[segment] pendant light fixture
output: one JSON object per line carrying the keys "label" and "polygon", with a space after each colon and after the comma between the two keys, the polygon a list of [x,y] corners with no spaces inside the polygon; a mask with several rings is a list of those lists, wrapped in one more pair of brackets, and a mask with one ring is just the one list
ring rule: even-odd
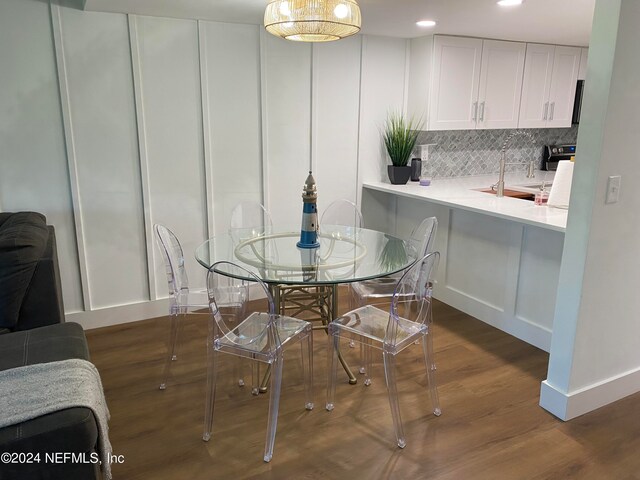
{"label": "pendant light fixture", "polygon": [[266,7],[264,18],[264,24],[267,31],[272,34],[292,41],[313,42],[322,42],[338,40],[359,33],[361,25],[361,13],[356,0],[271,0]]}

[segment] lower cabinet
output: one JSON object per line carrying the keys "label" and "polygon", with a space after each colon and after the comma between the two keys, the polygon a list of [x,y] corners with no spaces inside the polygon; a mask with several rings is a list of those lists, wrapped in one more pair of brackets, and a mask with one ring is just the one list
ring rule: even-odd
{"label": "lower cabinet", "polygon": [[405,197],[363,188],[362,207],[365,224],[372,228],[383,230],[401,237],[407,237],[415,225],[426,217],[435,216],[439,222],[434,247],[441,255],[434,291],[435,298],[478,319],[545,351],[550,349],[557,290],[564,243],[564,233],[557,231],[434,203],[426,200]]}

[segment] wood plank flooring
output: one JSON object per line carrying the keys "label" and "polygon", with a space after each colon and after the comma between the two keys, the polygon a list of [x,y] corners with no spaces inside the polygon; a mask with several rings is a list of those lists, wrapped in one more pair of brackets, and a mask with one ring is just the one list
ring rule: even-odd
{"label": "wood plank flooring", "polygon": [[[241,389],[233,383],[229,361],[221,368],[213,436],[207,444],[201,440],[204,412],[206,315],[190,315],[185,322],[180,350],[167,391],[157,390],[165,353],[168,324],[167,317],[87,331],[92,359],[101,373],[111,415],[110,436],[115,454],[124,455],[125,464],[113,466],[114,480],[287,479],[568,479],[640,479],[640,395],[634,395],[565,424],[538,406],[540,383],[546,376],[548,354],[439,302],[434,306],[436,358],[442,417],[432,416],[420,346],[413,346],[399,356],[399,392],[407,443],[405,450],[396,448],[380,359],[375,357],[373,385],[349,385],[341,371],[334,412],[324,410],[326,381],[326,335],[321,331],[314,332],[315,410],[305,412],[302,379],[297,347],[291,350],[285,361],[278,430],[273,461],[266,465],[262,460],[266,429],[268,395],[251,396],[248,386]],[[346,357],[356,366],[357,350],[343,347]]]}

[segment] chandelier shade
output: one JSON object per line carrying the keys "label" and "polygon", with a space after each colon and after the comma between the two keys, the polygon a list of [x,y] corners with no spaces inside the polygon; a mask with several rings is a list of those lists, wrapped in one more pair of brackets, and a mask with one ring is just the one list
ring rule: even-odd
{"label": "chandelier shade", "polygon": [[361,15],[359,6],[355,0],[272,0],[267,5],[264,17],[264,26],[269,33],[292,41],[313,42],[322,42],[338,40],[359,33],[361,25]]}

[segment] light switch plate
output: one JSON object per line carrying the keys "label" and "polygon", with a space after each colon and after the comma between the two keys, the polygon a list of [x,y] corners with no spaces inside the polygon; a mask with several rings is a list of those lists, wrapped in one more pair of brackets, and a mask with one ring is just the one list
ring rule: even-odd
{"label": "light switch plate", "polygon": [[618,176],[610,176],[608,177],[606,198],[605,203],[609,204],[618,202],[620,189],[621,185],[621,176],[617,175]]}

